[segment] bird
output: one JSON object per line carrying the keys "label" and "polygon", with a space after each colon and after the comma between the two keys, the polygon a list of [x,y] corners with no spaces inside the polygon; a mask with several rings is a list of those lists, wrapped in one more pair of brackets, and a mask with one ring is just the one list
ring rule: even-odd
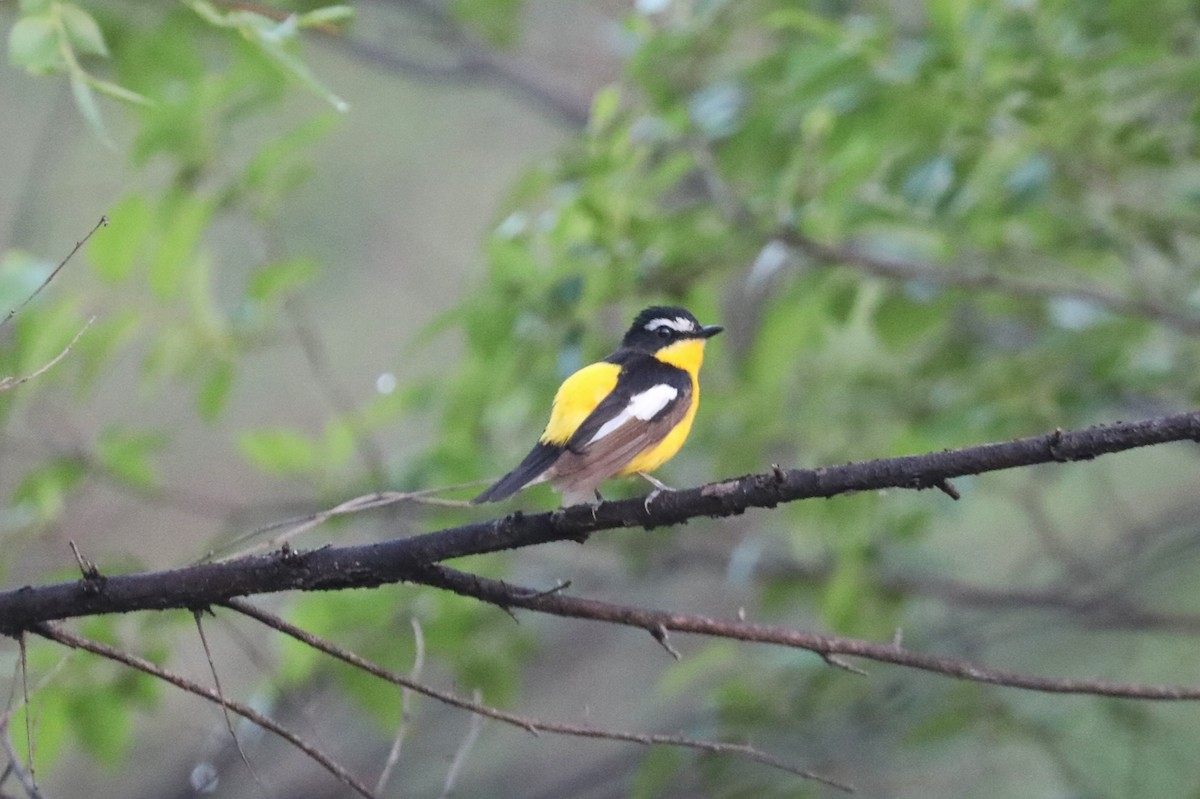
{"label": "bird", "polygon": [[700,393],[698,379],[707,340],[725,329],[719,325],[701,325],[694,315],[682,307],[651,306],[638,313],[614,353],[571,374],[554,395],[549,421],[537,442],[519,465],[473,499],[472,504],[505,500],[526,487],[548,481],[562,494],[563,507],[601,498],[597,487],[611,477],[639,474],[656,487],[651,497],[669,488],[649,474],[677,454],[690,432],[698,406]]}

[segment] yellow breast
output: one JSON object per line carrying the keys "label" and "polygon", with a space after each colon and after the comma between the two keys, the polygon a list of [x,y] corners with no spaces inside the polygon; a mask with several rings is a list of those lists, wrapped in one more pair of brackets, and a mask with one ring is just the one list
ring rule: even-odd
{"label": "yellow breast", "polygon": [[618,473],[622,475],[653,471],[673,457],[683,445],[689,435],[699,403],[700,395],[698,372],[703,362],[705,341],[701,339],[688,339],[667,347],[655,354],[656,359],[683,369],[689,373],[692,385],[691,403],[683,419],[656,445],[640,453]]}

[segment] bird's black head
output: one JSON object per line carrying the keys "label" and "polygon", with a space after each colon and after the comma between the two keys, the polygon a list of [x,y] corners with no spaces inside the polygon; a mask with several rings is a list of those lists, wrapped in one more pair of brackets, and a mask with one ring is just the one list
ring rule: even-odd
{"label": "bird's black head", "polygon": [[721,332],[723,327],[716,325],[703,326],[688,310],[678,307],[652,306],[640,312],[622,340],[622,347],[649,353],[654,353],[671,344],[688,339],[707,339]]}

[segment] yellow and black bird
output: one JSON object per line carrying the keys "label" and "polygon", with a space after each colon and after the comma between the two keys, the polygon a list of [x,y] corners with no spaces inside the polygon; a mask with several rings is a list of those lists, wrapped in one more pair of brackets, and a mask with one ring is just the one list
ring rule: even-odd
{"label": "yellow and black bird", "polygon": [[605,359],[580,369],[565,380],[555,395],[549,421],[538,442],[520,464],[473,500],[477,503],[503,500],[527,486],[548,481],[562,494],[564,507],[590,499],[603,481],[615,476],[640,474],[660,489],[666,488],[649,474],[676,454],[689,434],[699,402],[699,375],[706,341],[724,329],[717,325],[703,326],[684,308],[655,306],[641,311],[623,338],[620,347]]}

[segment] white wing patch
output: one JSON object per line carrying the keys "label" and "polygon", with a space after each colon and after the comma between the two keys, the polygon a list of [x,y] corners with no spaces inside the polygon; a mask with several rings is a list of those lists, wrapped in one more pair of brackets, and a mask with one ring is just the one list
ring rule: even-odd
{"label": "white wing patch", "polygon": [[658,384],[631,397],[629,402],[622,411],[603,424],[587,443],[589,445],[607,436],[631,420],[650,421],[680,394],[678,389],[668,384]]}
{"label": "white wing patch", "polygon": [[695,325],[691,320],[684,318],[656,318],[647,323],[643,328],[652,332],[664,327],[669,328],[678,332],[695,332]]}

